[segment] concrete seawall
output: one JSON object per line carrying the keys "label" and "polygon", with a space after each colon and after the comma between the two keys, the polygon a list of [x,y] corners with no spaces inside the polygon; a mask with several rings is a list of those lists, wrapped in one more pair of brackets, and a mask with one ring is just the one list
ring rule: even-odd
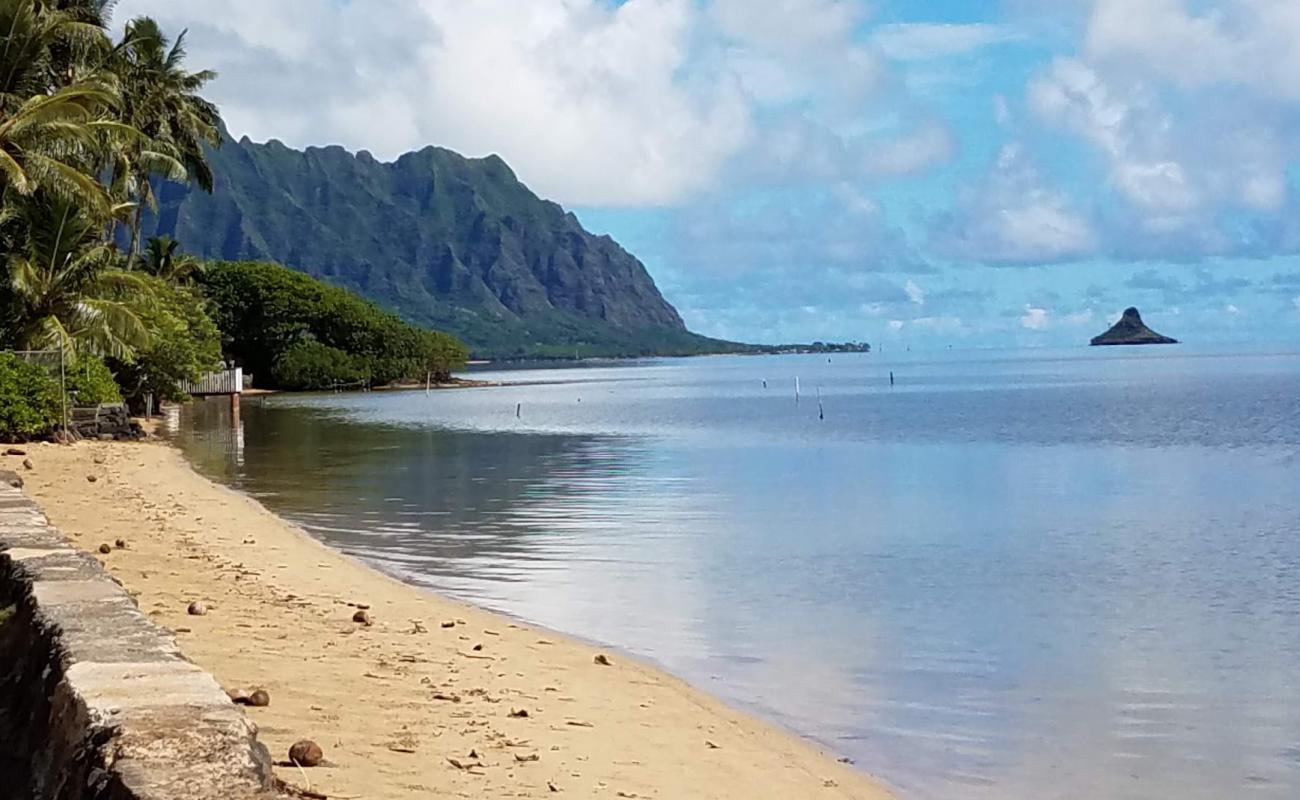
{"label": "concrete seawall", "polygon": [[233,800],[274,798],[270,758],[241,709],[231,702],[214,678],[184,658],[173,635],[152,623],[95,559],[76,550],[50,525],[36,505],[5,479],[0,482],[0,797],[12,800]]}

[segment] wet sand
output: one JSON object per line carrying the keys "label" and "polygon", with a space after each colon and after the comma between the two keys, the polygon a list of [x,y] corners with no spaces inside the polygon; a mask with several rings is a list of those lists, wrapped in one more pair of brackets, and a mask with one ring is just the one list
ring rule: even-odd
{"label": "wet sand", "polygon": [[[284,760],[292,742],[309,737],[323,746],[327,765],[313,769],[279,768],[280,778],[335,798],[381,800],[435,796],[486,798],[572,797],[659,798],[666,800],[848,798],[875,800],[893,796],[876,782],[815,745],[727,706],[654,667],[406,585],[320,544],[253,500],[203,478],[170,446],[154,442],[31,446],[27,490],[74,543],[101,559],[157,622],[177,632],[187,656],[214,674],[227,689],[267,689],[271,706],[248,709],[273,757]],[[102,556],[96,548],[120,538],[128,547]],[[206,616],[189,616],[186,607],[197,599],[208,605]],[[361,604],[367,607],[371,625],[352,621]],[[8,458],[0,468],[15,468],[19,459]]]}

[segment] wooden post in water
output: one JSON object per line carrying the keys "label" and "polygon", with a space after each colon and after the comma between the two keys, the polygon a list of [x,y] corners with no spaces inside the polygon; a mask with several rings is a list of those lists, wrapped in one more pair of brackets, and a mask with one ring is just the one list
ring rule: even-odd
{"label": "wooden post in water", "polygon": [[426,396],[429,396],[431,392],[431,372],[426,372]]}
{"label": "wooden post in water", "polygon": [[521,412],[522,404],[517,402],[516,413],[516,417],[517,419],[521,418]]}
{"label": "wooden post in water", "polygon": [[796,375],[795,382],[795,398],[797,404],[800,400],[800,379]]}
{"label": "wooden post in water", "polygon": [[889,374],[890,385],[892,388],[895,384],[895,379],[893,371],[892,370]]}
{"label": "wooden post in water", "polygon": [[817,397],[819,413],[819,420],[824,421],[825,418],[824,413],[824,407],[820,391],[820,387],[817,387]]}

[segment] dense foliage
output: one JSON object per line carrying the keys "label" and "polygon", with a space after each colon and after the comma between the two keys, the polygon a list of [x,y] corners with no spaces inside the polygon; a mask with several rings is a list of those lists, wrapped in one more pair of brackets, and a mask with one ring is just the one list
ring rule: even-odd
{"label": "dense foliage", "polygon": [[12,354],[0,352],[0,438],[7,440],[22,440],[42,434],[57,426],[62,418],[62,401],[58,383],[45,368],[27,362]]}
{"label": "dense foliage", "polygon": [[468,357],[465,347],[453,337],[415,327],[345,290],[275,264],[254,262],[220,262],[207,265],[200,279],[210,301],[219,328],[224,332],[224,351],[265,384],[267,375],[275,387],[298,389],[321,389],[343,384],[384,384],[405,379],[423,379],[428,372],[443,380]]}
{"label": "dense foliage", "polygon": [[347,353],[309,338],[305,338],[290,345],[278,355],[271,367],[272,383],[281,388],[291,390],[309,390],[340,386],[350,386],[365,382],[366,373],[360,359],[355,359]]}
{"label": "dense foliage", "polygon": [[150,276],[141,276],[141,281],[152,300],[141,311],[142,322],[153,334],[149,343],[138,350],[134,359],[113,364],[124,396],[133,409],[142,408],[146,395],[153,395],[157,402],[186,400],[186,396],[180,387],[181,381],[198,379],[221,362],[221,334],[208,313],[208,304],[198,288]]}
{"label": "dense foliage", "polygon": [[92,356],[83,356],[75,363],[66,367],[65,378],[65,387],[70,400],[77,405],[88,406],[122,402],[122,395],[113,373],[102,359]]}

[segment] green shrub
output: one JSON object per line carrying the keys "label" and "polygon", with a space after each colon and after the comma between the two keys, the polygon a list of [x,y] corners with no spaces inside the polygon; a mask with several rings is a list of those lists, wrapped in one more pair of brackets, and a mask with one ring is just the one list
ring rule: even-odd
{"label": "green shrub", "polygon": [[46,434],[56,428],[62,421],[62,401],[58,382],[41,367],[29,364],[12,354],[0,352],[0,440],[26,440]]}
{"label": "green shrub", "polygon": [[101,359],[91,356],[81,356],[66,372],[66,386],[71,402],[79,406],[92,406],[108,403],[122,403],[122,397],[119,387],[112,372]]}
{"label": "green shrub", "polygon": [[353,384],[364,380],[366,376],[356,359],[344,352],[307,338],[286,348],[272,365],[271,376],[277,386],[291,390],[315,390],[331,388],[338,384]]}

